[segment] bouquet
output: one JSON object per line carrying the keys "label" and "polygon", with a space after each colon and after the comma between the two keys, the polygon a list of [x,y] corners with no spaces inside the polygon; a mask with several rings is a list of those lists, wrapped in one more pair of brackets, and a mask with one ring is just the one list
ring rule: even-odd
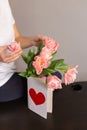
{"label": "bouquet", "polygon": [[[57,42],[53,39],[49,37],[45,38],[42,38],[41,43],[37,48],[36,50],[29,50],[27,54],[27,56],[24,54],[22,54],[22,58],[27,65],[26,71],[25,72],[21,72],[20,75],[27,78],[28,77],[35,77],[40,78],[45,77],[46,79],[46,84],[49,88],[56,89],[61,89],[62,87],[62,81],[64,80],[65,85],[69,85],[69,84],[74,82],[76,78],[76,74],[79,72],[77,71],[78,65],[74,66],[69,65],[64,62],[64,59],[54,59],[55,54],[56,55],[58,47],[59,47],[59,43]],[[56,73],[57,71],[62,74],[62,78],[61,80],[58,76],[54,75],[55,71]]]}
{"label": "bouquet", "polygon": [[[50,88],[54,90],[55,89],[61,89],[62,87],[62,82],[66,83],[65,84],[65,85],[69,85],[69,84],[74,82],[76,78],[76,74],[79,72],[77,71],[78,65],[74,66],[69,65],[71,64],[66,64],[64,61],[64,59],[54,59],[55,56],[57,52],[58,46],[59,48],[59,43],[57,42],[53,39],[49,37],[45,37],[47,38],[42,38],[41,43],[39,46],[32,50],[29,49],[28,54],[27,52],[27,56],[24,54],[22,54],[22,58],[26,64],[27,66],[26,70],[25,72],[21,72],[19,75],[27,78],[28,77],[35,77],[40,78],[45,77],[46,79],[46,85]],[[14,44],[10,45],[9,48],[11,50],[16,50],[13,48],[17,48],[17,45],[15,41]],[[56,73],[54,72],[59,72],[62,76],[61,80],[58,76],[54,75]]]}

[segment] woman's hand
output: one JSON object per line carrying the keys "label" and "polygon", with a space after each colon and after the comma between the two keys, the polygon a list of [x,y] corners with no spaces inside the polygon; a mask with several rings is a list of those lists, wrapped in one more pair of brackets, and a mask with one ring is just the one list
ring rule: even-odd
{"label": "woman's hand", "polygon": [[40,45],[42,40],[43,40],[42,37],[43,36],[34,36],[30,37],[31,41],[30,39],[31,45],[36,46]]}
{"label": "woman's hand", "polygon": [[31,45],[35,46],[39,46],[40,45],[42,40],[48,39],[49,37],[41,35],[37,35],[39,36],[35,36],[31,37]]}
{"label": "woman's hand", "polygon": [[31,37],[31,41],[33,46],[38,46],[40,43],[41,45],[41,41],[49,38],[49,37],[42,35],[37,35],[39,36],[35,36]]}
{"label": "woman's hand", "polygon": [[16,60],[20,57],[22,53],[22,49],[19,47],[17,48],[13,51],[8,52],[6,51],[10,48],[7,46],[0,46],[0,61],[3,62],[8,63],[12,62]]}

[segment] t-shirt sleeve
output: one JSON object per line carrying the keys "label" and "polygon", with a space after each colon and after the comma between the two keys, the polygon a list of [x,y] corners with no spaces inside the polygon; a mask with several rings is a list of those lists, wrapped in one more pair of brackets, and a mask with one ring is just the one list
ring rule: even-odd
{"label": "t-shirt sleeve", "polygon": [[9,7],[10,19],[13,25],[15,23],[15,19],[14,19],[12,11],[9,3],[8,2],[9,6]]}

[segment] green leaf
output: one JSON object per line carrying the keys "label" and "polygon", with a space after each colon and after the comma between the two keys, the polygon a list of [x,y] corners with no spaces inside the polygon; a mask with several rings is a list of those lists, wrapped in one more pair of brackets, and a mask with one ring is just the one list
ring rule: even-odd
{"label": "green leaf", "polygon": [[27,58],[23,53],[22,56],[21,54],[22,58],[27,65]]}
{"label": "green leaf", "polygon": [[44,41],[42,40],[40,45],[38,47],[36,56],[37,55],[39,55],[41,51],[44,46]]}
{"label": "green leaf", "polygon": [[30,63],[31,62],[35,59],[34,58],[35,54],[30,50],[28,51],[27,62],[28,66]]}
{"label": "green leaf", "polygon": [[29,49],[27,57],[32,57],[34,54],[34,52],[30,50]]}
{"label": "green leaf", "polygon": [[56,71],[60,70],[64,72],[65,71],[68,69],[69,65],[64,63],[64,59],[60,59],[58,60],[54,60],[50,63],[52,64],[47,68],[47,70],[52,71]]}
{"label": "green leaf", "polygon": [[27,77],[27,72],[23,72],[19,73],[19,75],[23,77]]}

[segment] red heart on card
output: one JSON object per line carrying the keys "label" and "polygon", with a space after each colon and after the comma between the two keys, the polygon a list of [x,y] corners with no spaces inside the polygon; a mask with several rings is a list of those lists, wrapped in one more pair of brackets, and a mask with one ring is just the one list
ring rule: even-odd
{"label": "red heart on card", "polygon": [[32,88],[30,88],[29,91],[30,96],[33,101],[36,105],[40,105],[44,103],[45,101],[45,97],[43,93],[41,92],[36,93],[36,91]]}

